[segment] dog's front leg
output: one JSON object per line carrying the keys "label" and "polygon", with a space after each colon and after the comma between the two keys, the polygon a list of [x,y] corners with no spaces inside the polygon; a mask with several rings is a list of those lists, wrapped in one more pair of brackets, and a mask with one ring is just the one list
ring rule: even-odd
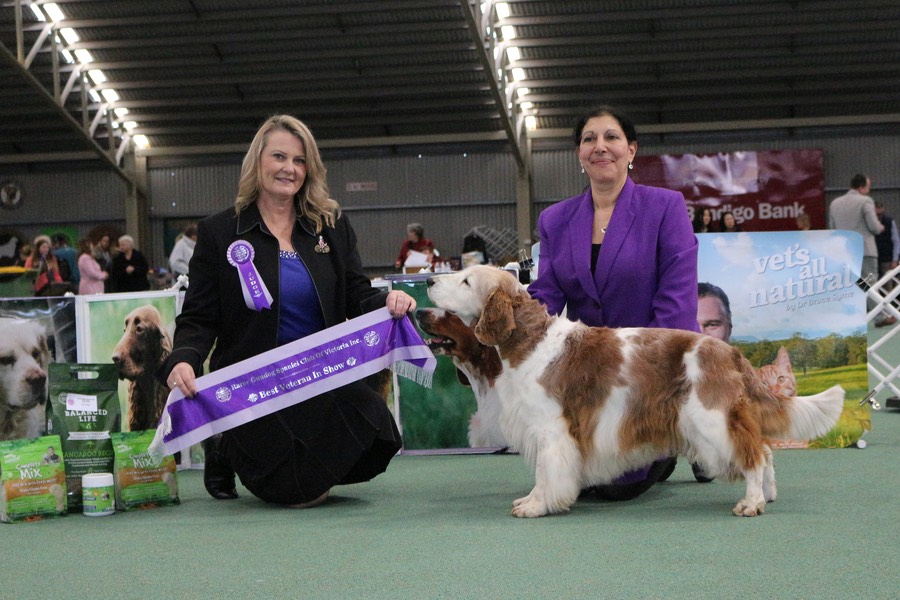
{"label": "dog's front leg", "polygon": [[539,448],[536,456],[535,485],[530,494],[513,502],[512,514],[517,517],[537,517],[560,512],[568,511],[579,495],[579,475],[581,468],[581,457],[575,445],[568,436],[563,436],[564,440],[546,444]]}
{"label": "dog's front leg", "polygon": [[742,471],[746,481],[746,493],[744,498],[738,502],[733,509],[733,513],[737,516],[757,516],[763,514],[765,508],[766,502],[763,492],[764,473],[766,469],[766,460],[762,458],[757,465],[749,469]]}

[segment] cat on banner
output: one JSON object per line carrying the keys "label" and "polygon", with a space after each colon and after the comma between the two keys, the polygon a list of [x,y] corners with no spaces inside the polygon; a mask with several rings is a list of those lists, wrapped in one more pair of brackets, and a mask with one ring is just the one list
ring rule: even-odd
{"label": "cat on banner", "polygon": [[385,307],[201,377],[196,380],[198,392],[194,398],[186,398],[179,390],[173,390],[169,396],[154,439],[150,447],[150,455],[157,461],[217,434],[363,378],[387,368],[428,387],[437,361],[407,316],[395,320]]}

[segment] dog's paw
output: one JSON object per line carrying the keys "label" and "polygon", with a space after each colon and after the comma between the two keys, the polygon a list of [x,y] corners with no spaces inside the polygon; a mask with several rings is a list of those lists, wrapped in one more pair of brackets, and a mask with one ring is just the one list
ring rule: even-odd
{"label": "dog's paw", "polygon": [[544,516],[549,513],[548,509],[545,503],[527,497],[516,500],[513,505],[512,515],[521,518],[532,518]]}
{"label": "dog's paw", "polygon": [[750,517],[758,516],[764,513],[765,505],[765,501],[754,502],[743,499],[737,503],[732,512],[734,515]]}

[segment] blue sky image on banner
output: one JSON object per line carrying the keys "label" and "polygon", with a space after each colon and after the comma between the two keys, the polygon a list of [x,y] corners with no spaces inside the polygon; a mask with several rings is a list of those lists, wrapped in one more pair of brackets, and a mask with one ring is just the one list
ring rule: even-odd
{"label": "blue sky image on banner", "polygon": [[819,338],[834,334],[845,336],[864,332],[866,327],[865,293],[856,285],[862,261],[863,243],[861,234],[848,231],[814,230],[718,234],[699,234],[699,280],[717,285],[725,291],[731,304],[733,328],[732,339],[745,341],[786,339],[799,331],[809,338]]}

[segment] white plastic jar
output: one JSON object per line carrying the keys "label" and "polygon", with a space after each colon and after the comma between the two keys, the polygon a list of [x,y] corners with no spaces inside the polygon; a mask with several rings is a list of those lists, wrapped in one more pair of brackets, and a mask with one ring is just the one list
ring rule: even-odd
{"label": "white plastic jar", "polygon": [[115,513],[115,495],[114,478],[112,473],[91,473],[82,475],[82,486],[83,514],[89,516],[106,516]]}

